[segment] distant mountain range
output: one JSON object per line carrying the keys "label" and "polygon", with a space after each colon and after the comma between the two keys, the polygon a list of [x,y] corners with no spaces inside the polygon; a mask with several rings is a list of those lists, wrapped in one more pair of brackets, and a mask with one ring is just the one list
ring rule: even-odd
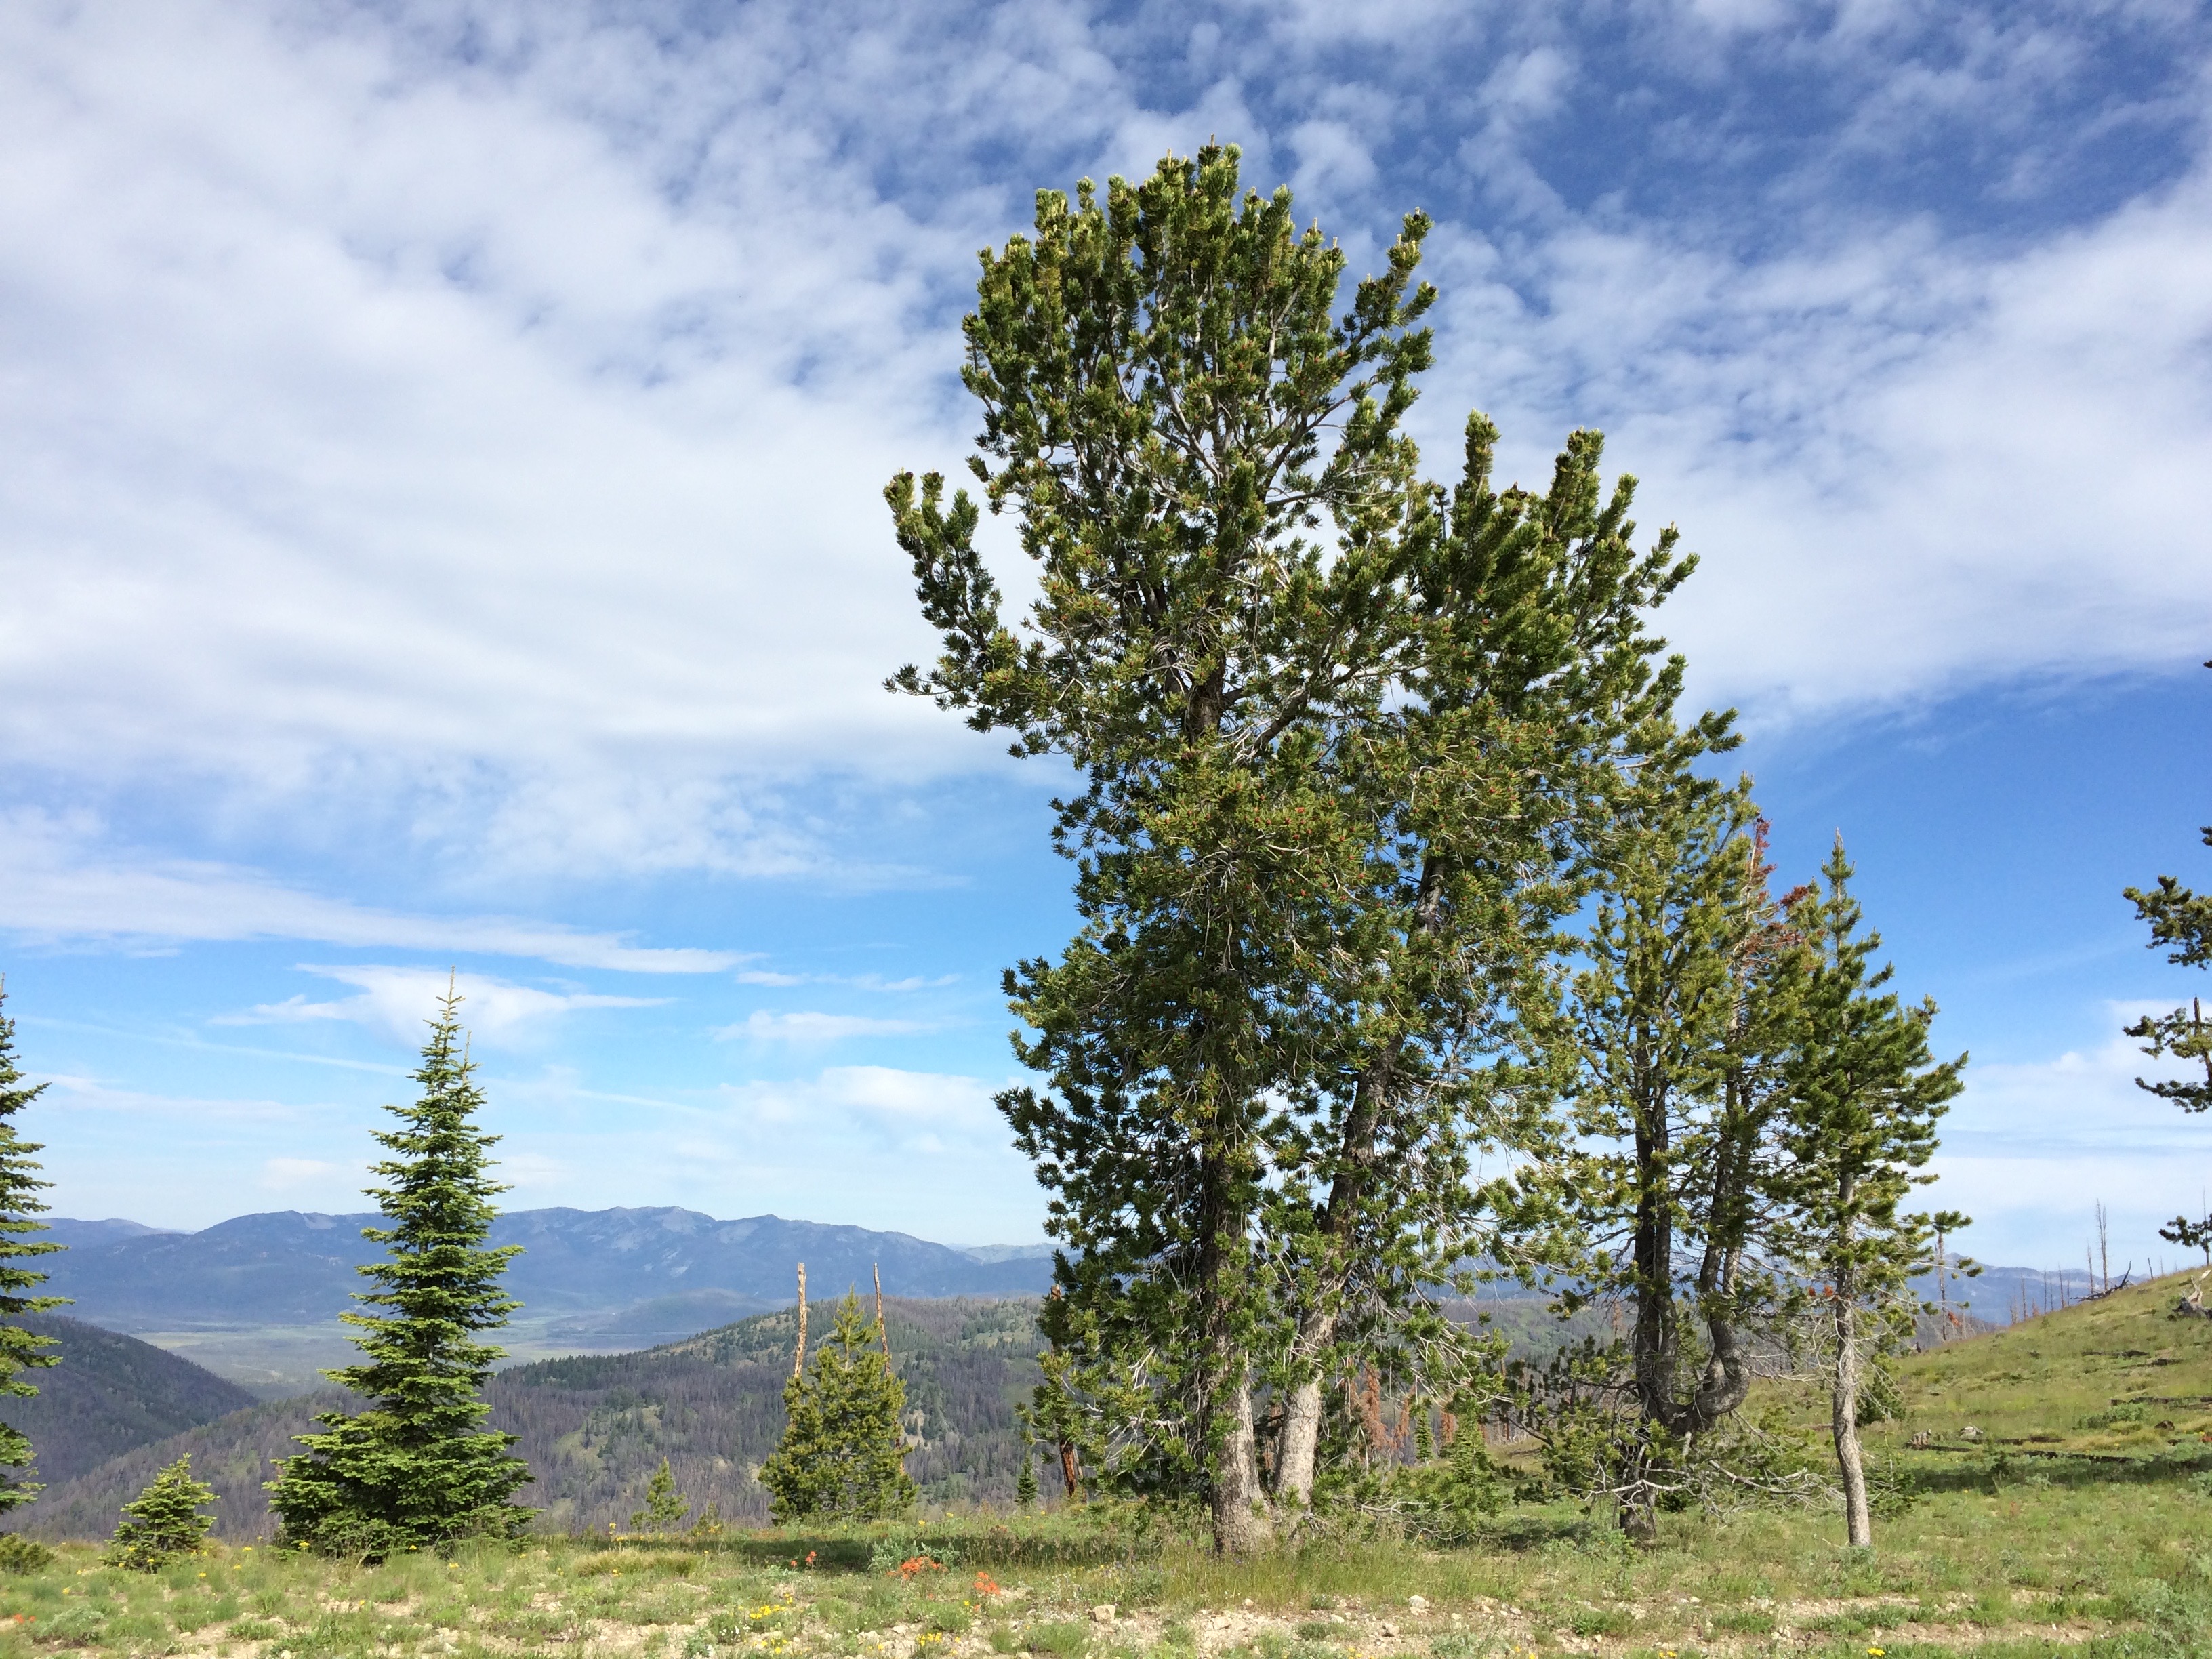
{"label": "distant mountain range", "polygon": [[[879,1265],[886,1295],[910,1298],[1036,1296],[1050,1286],[1050,1250],[1046,1245],[949,1247],[898,1233],[760,1216],[726,1221],[678,1207],[592,1210],[552,1208],[509,1212],[495,1224],[494,1242],[523,1246],[506,1279],[523,1306],[499,1339],[514,1364],[563,1354],[647,1349],[791,1304],[797,1265],[805,1261],[814,1298],[835,1297],[849,1285],[867,1292]],[[338,1318],[365,1284],[356,1269],[382,1253],[360,1236],[375,1215],[281,1212],[242,1216],[196,1232],[167,1231],[123,1218],[52,1220],[50,1237],[70,1248],[45,1260],[54,1292],[74,1298],[69,1315],[111,1330],[147,1337],[270,1400],[319,1387],[319,1370],[355,1359]],[[1950,1304],[1979,1322],[2002,1323],[2082,1296],[2087,1275],[1991,1267],[1978,1279],[1949,1285]],[[1486,1287],[1480,1300],[1537,1349],[1557,1335],[1540,1311],[1543,1297],[1506,1282]],[[1914,1287],[1932,1302],[1933,1281]]]}
{"label": "distant mountain range", "polygon": [[[791,1304],[798,1263],[806,1263],[813,1297],[872,1286],[872,1272],[880,1266],[885,1294],[909,1297],[1039,1295],[1049,1285],[1050,1260],[1043,1247],[985,1247],[969,1253],[899,1234],[763,1216],[726,1221],[677,1207],[592,1211],[557,1208],[508,1212],[494,1224],[493,1243],[523,1246],[505,1280],[526,1320],[553,1321],[577,1340],[664,1340]],[[126,1333],[307,1326],[334,1321],[364,1284],[356,1268],[383,1254],[360,1236],[379,1217],[283,1212],[242,1216],[196,1232],[161,1231],[126,1221],[53,1220],[51,1237],[70,1248],[45,1261],[52,1293],[71,1297],[73,1316]]]}

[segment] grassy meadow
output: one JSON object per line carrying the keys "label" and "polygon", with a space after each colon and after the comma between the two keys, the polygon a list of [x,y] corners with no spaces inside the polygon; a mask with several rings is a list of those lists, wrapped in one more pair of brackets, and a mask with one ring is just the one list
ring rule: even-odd
{"label": "grassy meadow", "polygon": [[66,1545],[44,1570],[0,1580],[0,1658],[71,1650],[117,1655],[209,1654],[258,1659],[554,1653],[791,1659],[902,1659],[1032,1653],[1054,1659],[1516,1659],[1566,1652],[1645,1659],[1780,1653],[1888,1659],[1950,1653],[2212,1656],[2212,1322],[2168,1317],[2179,1281],[2168,1279],[1912,1358],[1903,1365],[1900,1412],[1869,1434],[1887,1493],[1874,1553],[1848,1551],[1827,1507],[1668,1514],[1658,1548],[1632,1553],[1603,1516],[1564,1504],[1510,1508],[1474,1547],[1439,1553],[1384,1539],[1334,1536],[1247,1563],[1214,1560],[1201,1544],[1102,1505],[1058,1516],[950,1515],[902,1529],[739,1532],[711,1539],[543,1538],[362,1566],[221,1545],[153,1577],[101,1567],[95,1545]]}

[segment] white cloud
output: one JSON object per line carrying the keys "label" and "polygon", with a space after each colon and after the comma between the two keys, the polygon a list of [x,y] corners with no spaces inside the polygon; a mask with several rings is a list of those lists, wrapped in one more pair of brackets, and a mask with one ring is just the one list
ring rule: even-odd
{"label": "white cloud", "polygon": [[635,946],[617,935],[585,933],[521,920],[474,916],[435,917],[383,910],[301,891],[249,868],[103,848],[102,825],[89,813],[56,814],[27,808],[0,814],[0,863],[10,874],[0,892],[0,927],[40,940],[106,939],[137,942],[280,939],[365,947],[386,946],[532,957],[562,965],[659,974],[717,973],[742,958],[732,951]]}
{"label": "white cloud", "polygon": [[857,1124],[875,1136],[890,1135],[898,1144],[931,1152],[943,1151],[948,1141],[1004,1143],[1008,1133],[993,1103],[994,1086],[977,1078],[875,1066],[828,1067],[811,1079],[755,1082],[725,1087],[722,1094],[751,1119],[770,1124],[819,1123],[826,1117]]}
{"label": "white cloud", "polygon": [[557,77],[507,82],[432,74],[375,30],[307,37],[246,8],[185,3],[153,15],[10,12],[0,30],[0,250],[13,374],[0,422],[20,457],[0,490],[11,583],[0,744],[15,761],[96,781],[210,777],[307,811],[327,789],[406,800],[427,826],[458,811],[488,863],[790,871],[811,855],[732,775],[838,755],[899,771],[958,739],[878,683],[924,642],[876,492],[908,452],[901,410],[942,367],[943,343],[908,331],[913,257],[936,239],[880,206],[840,213],[818,161],[799,178],[775,165],[768,126],[743,140],[742,222],[675,210],[652,171],[562,103]]}
{"label": "white cloud", "polygon": [[2177,1075],[2170,1066],[2145,1057],[2136,1042],[2116,1033],[2152,1006],[2114,1003],[2106,1006],[2106,1023],[2117,1035],[2094,1049],[2066,1053],[2040,1062],[1969,1064],[1966,1091],[1942,1123],[1942,1146],[1932,1166],[1942,1176],[1929,1201],[1963,1209],[1978,1218],[1966,1249],[1986,1260],[2035,1266],[2069,1265],[2050,1259],[2055,1249],[2071,1258],[2093,1231],[2094,1206],[2102,1201],[2112,1214],[2115,1255],[2141,1261],[2152,1254],[2176,1255],[2156,1237],[2157,1228],[2181,1212],[2201,1215],[2202,1194],[2212,1182],[2212,1121],[2191,1116],[2136,1086],[2136,1077]]}
{"label": "white cloud", "polygon": [[165,1095],[116,1086],[97,1078],[52,1073],[41,1079],[52,1086],[40,1105],[100,1114],[175,1120],[180,1123],[290,1121],[312,1115],[317,1109],[270,1100]]}
{"label": "white cloud", "polygon": [[[301,995],[217,1018],[216,1024],[241,1024],[339,1020],[365,1025],[410,1045],[420,1044],[434,1007],[449,986],[448,974],[442,970],[398,966],[303,966],[301,969],[359,988],[362,994],[333,1001],[314,1002]],[[582,1010],[635,1008],[657,1006],[665,1000],[573,992],[551,992],[470,973],[453,979],[463,999],[459,1018],[472,1037],[491,1044],[512,1043],[538,1034],[549,1022]]]}
{"label": "white cloud", "polygon": [[934,976],[910,975],[890,981],[874,974],[848,975],[820,974],[795,974],[768,970],[744,969],[732,975],[738,983],[784,989],[807,984],[827,984],[888,994],[901,994],[945,988],[958,982],[959,975],[949,974]]}
{"label": "white cloud", "polygon": [[855,1037],[909,1035],[933,1029],[925,1022],[815,1012],[773,1012],[756,1010],[743,1023],[716,1028],[712,1034],[717,1040],[744,1040],[800,1043],[823,1043]]}
{"label": "white cloud", "polygon": [[[1515,262],[1446,232],[1440,263],[1462,278],[1448,282],[1443,382],[1473,386],[1508,428],[1510,473],[1534,483],[1548,476],[1548,448],[1571,423],[1606,427],[1613,465],[1644,477],[1639,519],[1680,522],[1703,568],[1662,621],[1690,655],[1699,691],[1768,720],[1920,701],[1990,679],[2192,665],[2212,623],[2212,475],[2201,463],[2212,438],[2212,165],[2202,155],[2187,179],[2092,227],[2008,255],[1939,244],[1911,228],[1746,262],[1649,228],[1569,228]],[[1540,313],[1524,304],[1509,281],[1542,296]]]}
{"label": "white cloud", "polygon": [[[1438,231],[1442,361],[1422,410],[1443,466],[1468,403],[1505,416],[1512,465],[1534,477],[1568,424],[1600,421],[1648,485],[1646,520],[1679,516],[1708,565],[1669,620],[1711,690],[1776,717],[1918,697],[1969,680],[2179,661],[2212,621],[2205,507],[2208,173],[2204,162],[2063,234],[1985,239],[1838,191],[1846,167],[1891,164],[1840,132],[1746,131],[1725,52],[1812,77],[1892,149],[2000,124],[2031,191],[2087,123],[2058,106],[2100,31],[2147,31],[2168,62],[2202,62],[2186,16],[1850,8],[1833,17],[1750,0],[1629,8],[1630,48],[1590,53],[1577,8],[1278,6],[1109,28],[1070,4],[985,5],[933,13],[762,2],[700,21],[487,3],[322,10],[183,0],[157,9],[16,8],[0,14],[0,433],[17,462],[0,481],[0,760],[82,799],[149,788],[178,810],[335,841],[368,821],[476,873],[701,872],[884,884],[916,872],[830,849],[884,826],[808,796],[830,775],[882,787],[1002,761],[951,720],[879,690],[884,672],[928,650],[876,492],[895,467],[954,464],[975,414],[951,387],[974,247],[1021,228],[1030,187],[1237,137],[1261,185],[1291,170],[1352,249],[1374,246],[1407,206],[1477,197]],[[1637,216],[1620,193],[1583,206],[1562,185],[1561,125],[1643,52],[1717,106],[1652,117],[1654,154],[1726,185],[1734,206]],[[2098,107],[2097,120],[2186,125],[2172,87]]]}

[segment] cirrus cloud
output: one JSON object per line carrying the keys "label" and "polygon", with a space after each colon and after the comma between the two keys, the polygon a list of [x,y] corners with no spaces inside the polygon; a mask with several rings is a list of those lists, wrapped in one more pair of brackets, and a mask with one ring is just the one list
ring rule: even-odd
{"label": "cirrus cloud", "polygon": [[461,1022],[471,1036],[493,1044],[512,1043],[563,1016],[586,1010],[639,1008],[659,1006],[665,1000],[569,991],[549,991],[476,974],[450,975],[441,970],[392,966],[302,966],[301,969],[359,988],[359,995],[331,1001],[312,1001],[303,994],[216,1018],[222,1024],[283,1024],[336,1020],[364,1025],[410,1044],[421,1042],[430,1014],[450,985],[462,996]]}

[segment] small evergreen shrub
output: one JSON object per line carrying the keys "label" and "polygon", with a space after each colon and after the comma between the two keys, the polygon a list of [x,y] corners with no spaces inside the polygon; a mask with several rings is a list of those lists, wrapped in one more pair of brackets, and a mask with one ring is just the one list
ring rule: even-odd
{"label": "small evergreen shrub", "polygon": [[27,1575],[42,1570],[54,1560],[54,1552],[44,1545],[17,1534],[0,1534],[0,1574]]}
{"label": "small evergreen shrub", "polygon": [[124,1518],[113,1534],[106,1559],[107,1565],[152,1572],[197,1551],[212,1526],[212,1519],[198,1513],[198,1505],[214,1501],[213,1489],[191,1477],[189,1454],[161,1470],[137,1499],[121,1507]]}
{"label": "small evergreen shrub", "polygon": [[2140,1403],[2128,1403],[2116,1406],[2107,1410],[2082,1417],[2077,1419],[2075,1426],[2080,1430],[2091,1431],[2142,1423],[2148,1419],[2148,1407]]}
{"label": "small evergreen shrub", "polygon": [[630,1516],[630,1526],[635,1530],[661,1534],[673,1531],[690,1510],[689,1503],[677,1491],[669,1459],[665,1455],[647,1486],[644,1505]]}
{"label": "small evergreen shrub", "polygon": [[1035,1653],[1055,1656],[1060,1659],[1075,1659],[1090,1646],[1091,1631],[1087,1626],[1073,1622],[1054,1622],[1031,1626],[1025,1633],[1028,1649]]}

